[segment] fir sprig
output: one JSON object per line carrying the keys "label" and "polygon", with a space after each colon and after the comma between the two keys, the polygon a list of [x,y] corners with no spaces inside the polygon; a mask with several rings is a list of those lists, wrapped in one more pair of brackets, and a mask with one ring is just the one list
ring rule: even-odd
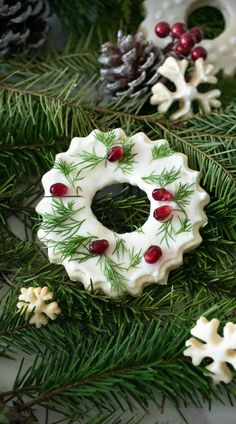
{"label": "fir sprig", "polygon": [[171,170],[166,170],[166,168],[165,167],[161,173],[162,174],[157,174],[153,171],[147,176],[142,178],[146,183],[151,184],[156,184],[162,188],[163,188],[167,185],[170,184],[180,178],[180,169],[182,168],[177,169],[174,167],[172,167]]}
{"label": "fir sprig", "polygon": [[162,158],[167,157],[174,153],[174,152],[170,147],[168,143],[164,143],[159,146],[153,146],[152,149],[152,160],[156,160]]}

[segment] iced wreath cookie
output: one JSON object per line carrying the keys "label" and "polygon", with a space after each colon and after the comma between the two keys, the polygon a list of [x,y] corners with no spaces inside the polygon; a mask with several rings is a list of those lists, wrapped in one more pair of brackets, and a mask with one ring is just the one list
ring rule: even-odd
{"label": "iced wreath cookie", "polygon": [[208,52],[207,62],[213,64],[216,70],[223,69],[226,76],[227,75],[232,75],[236,70],[236,27],[235,23],[236,19],[236,0],[147,0],[144,2],[145,8],[145,18],[141,25],[141,30],[148,39],[153,41],[154,44],[162,48],[170,41],[170,37],[161,39],[161,38],[156,37],[154,30],[155,26],[158,21],[166,21],[171,25],[176,22],[186,22],[192,11],[204,6],[213,6],[221,11],[225,21],[225,30],[214,39],[205,39],[201,42],[201,46],[205,47]]}
{"label": "iced wreath cookie", "polygon": [[[67,152],[58,154],[53,168],[43,176],[42,181],[46,196],[37,205],[36,211],[42,215],[42,225],[38,232],[39,239],[45,243],[48,248],[49,259],[52,263],[63,264],[71,280],[81,281],[88,290],[99,290],[110,296],[117,296],[124,293],[138,295],[146,285],[151,283],[166,284],[169,271],[183,263],[183,253],[198,246],[201,241],[199,228],[208,221],[202,209],[209,201],[209,195],[199,187],[198,183],[199,173],[188,168],[186,156],[172,151],[166,140],[151,141],[144,133],[138,133],[128,138],[121,128],[107,133],[101,133],[97,129],[84,138],[74,138]],[[133,232],[121,234],[115,233],[100,223],[91,210],[91,205],[96,192],[115,183],[128,183],[138,187],[146,193],[150,202],[150,214],[144,225]]]}

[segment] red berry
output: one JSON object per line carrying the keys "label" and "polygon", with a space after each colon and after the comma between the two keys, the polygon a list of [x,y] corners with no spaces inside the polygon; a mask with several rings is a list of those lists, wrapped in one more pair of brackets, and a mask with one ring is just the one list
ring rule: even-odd
{"label": "red berry", "polygon": [[108,151],[107,156],[108,161],[113,162],[117,161],[123,156],[124,152],[124,148],[121,146],[114,146]]}
{"label": "red berry", "polygon": [[194,46],[195,42],[195,40],[193,36],[190,32],[185,32],[187,33],[182,34],[179,40],[180,44],[185,48],[190,49]]}
{"label": "red berry", "polygon": [[151,245],[147,250],[144,255],[144,258],[147,263],[152,264],[158,261],[162,255],[162,251],[160,247],[155,245]]}
{"label": "red berry", "polygon": [[102,239],[100,240],[95,240],[90,244],[89,249],[92,254],[98,255],[102,255],[107,249],[109,245],[109,243],[106,239]]}
{"label": "red berry", "polygon": [[190,32],[194,38],[196,43],[198,43],[203,39],[204,35],[203,31],[202,29],[198,27],[195,27],[191,29]]}
{"label": "red berry", "polygon": [[173,195],[167,190],[163,188],[156,188],[158,189],[154,189],[152,193],[152,197],[156,200],[161,201],[167,201],[172,199]]}
{"label": "red berry", "polygon": [[170,31],[170,25],[166,22],[159,22],[155,27],[155,32],[158,37],[163,38],[167,37],[169,35]]}
{"label": "red berry", "polygon": [[176,53],[181,56],[185,56],[185,57],[189,55],[191,51],[191,49],[189,48],[187,48],[183,46],[180,44],[178,44],[175,49]]}
{"label": "red berry", "polygon": [[187,31],[187,28],[185,24],[181,22],[177,22],[172,26],[171,31],[171,33],[174,38],[178,38]]}
{"label": "red berry", "polygon": [[66,195],[68,191],[68,187],[65,184],[61,183],[56,183],[50,186],[50,192],[52,195],[53,196],[62,196]]}
{"label": "red berry", "polygon": [[197,47],[192,51],[192,52],[191,56],[194,61],[198,60],[199,58],[203,58],[205,60],[207,56],[207,50],[203,47],[199,47],[201,46]]}
{"label": "red berry", "polygon": [[166,205],[159,207],[155,209],[153,215],[156,220],[161,221],[166,219],[172,212],[172,207],[167,205]]}

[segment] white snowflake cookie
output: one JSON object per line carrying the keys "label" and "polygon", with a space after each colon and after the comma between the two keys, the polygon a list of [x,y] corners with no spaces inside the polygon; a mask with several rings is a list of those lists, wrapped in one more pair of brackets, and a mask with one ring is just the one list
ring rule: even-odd
{"label": "white snowflake cookie", "polygon": [[158,71],[158,73],[174,83],[175,87],[174,91],[169,90],[163,83],[157,82],[152,88],[153,95],[150,99],[151,104],[158,105],[158,110],[161,112],[167,112],[174,102],[179,102],[179,109],[169,117],[173,120],[182,118],[192,114],[192,104],[194,100],[198,103],[200,112],[209,113],[212,107],[218,108],[222,105],[218,98],[221,94],[220,90],[218,89],[209,90],[205,92],[198,92],[198,86],[202,83],[214,84],[218,81],[214,74],[214,69],[213,65],[204,63],[203,58],[199,58],[194,64],[194,68],[192,72],[190,81],[186,82],[185,75],[186,71],[189,65],[189,61],[187,59],[179,60],[172,57],[168,57]]}
{"label": "white snowflake cookie", "polygon": [[213,39],[205,39],[201,41],[201,44],[209,53],[206,61],[213,64],[216,72],[220,69],[224,70],[225,75],[233,75],[236,69],[236,27],[235,23],[236,19],[236,4],[235,0],[206,0],[202,1],[192,0],[147,0],[144,2],[145,6],[146,16],[141,25],[140,29],[149,40],[162,49],[171,41],[171,37],[162,38],[156,37],[154,29],[158,21],[166,21],[171,25],[177,22],[186,22],[192,11],[193,11],[203,6],[214,6],[221,11],[225,21],[225,28],[223,32]]}
{"label": "white snowflake cookie", "polygon": [[49,319],[55,320],[61,312],[61,310],[56,301],[50,302],[53,297],[53,293],[49,291],[48,287],[42,287],[44,288],[38,287],[34,288],[34,287],[25,288],[21,288],[21,293],[19,297],[19,302],[17,303],[17,307],[21,313],[25,313],[27,319],[30,315],[29,323],[36,326],[38,328],[48,324]]}
{"label": "white snowflake cookie", "polygon": [[191,331],[193,337],[186,341],[186,345],[187,349],[184,351],[184,355],[192,358],[193,365],[198,366],[206,358],[211,358],[212,362],[205,367],[211,374],[211,376],[215,384],[222,382],[226,383],[230,383],[233,377],[232,371],[230,369],[227,364],[230,364],[236,371],[236,324],[229,322],[224,326],[223,333],[223,337],[218,334],[220,322],[218,319],[213,319],[209,321],[204,317],[200,317],[197,322],[195,327]]}
{"label": "white snowflake cookie", "polygon": [[[95,130],[86,137],[73,139],[67,152],[58,154],[53,168],[43,176],[42,182],[46,194],[36,207],[37,212],[42,215],[42,225],[38,232],[39,239],[45,243],[48,248],[49,259],[52,263],[63,264],[71,280],[82,282],[87,290],[99,290],[109,296],[116,296],[126,293],[138,296],[144,287],[152,283],[166,284],[169,271],[181,265],[183,260],[183,253],[198,246],[202,240],[198,229],[208,221],[203,209],[209,200],[209,196],[199,185],[199,173],[188,168],[186,155],[172,151],[166,140],[151,141],[144,133],[138,133],[128,138],[121,128],[105,133]],[[103,188],[118,183],[127,183],[138,187],[146,193],[150,203],[150,214],[144,225],[129,233],[118,234],[105,227],[96,217],[91,210],[91,204],[96,193]]]}

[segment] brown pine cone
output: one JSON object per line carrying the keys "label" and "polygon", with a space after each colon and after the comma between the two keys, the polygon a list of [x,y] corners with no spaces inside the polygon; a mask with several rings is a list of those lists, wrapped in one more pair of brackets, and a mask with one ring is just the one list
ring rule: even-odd
{"label": "brown pine cone", "polygon": [[113,97],[126,95],[132,97],[138,97],[146,93],[155,82],[157,81],[158,77],[157,65],[159,61],[158,52],[158,48],[153,45],[151,41],[146,41],[142,33],[136,33],[134,36],[130,35],[124,35],[122,31],[119,31],[117,37],[117,43],[115,44],[108,42],[103,45],[101,49],[102,54],[99,58],[99,61],[102,66],[101,71],[101,76],[106,82],[106,92],[110,94]]}

